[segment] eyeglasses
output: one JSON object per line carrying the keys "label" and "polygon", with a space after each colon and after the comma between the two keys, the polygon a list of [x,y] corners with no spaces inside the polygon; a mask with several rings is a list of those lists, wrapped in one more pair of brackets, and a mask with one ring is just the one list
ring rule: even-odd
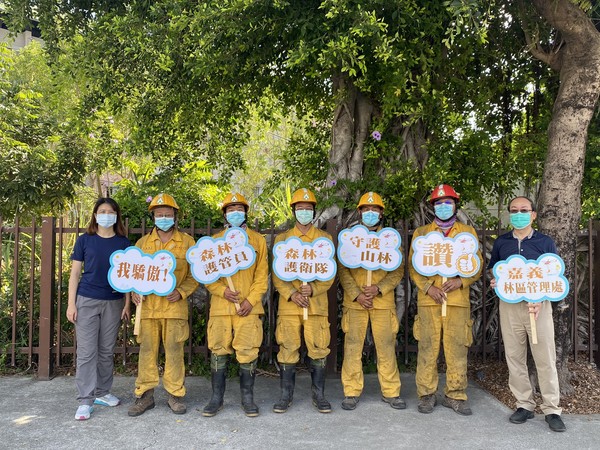
{"label": "eyeglasses", "polygon": [[154,218],[174,218],[174,215],[162,214],[156,214],[155,213]]}
{"label": "eyeglasses", "polygon": [[515,210],[511,209],[509,212],[510,214],[523,213],[528,213],[533,211],[530,209],[525,209]]}
{"label": "eyeglasses", "polygon": [[447,199],[445,200],[439,200],[434,202],[434,206],[437,205],[443,205],[441,204],[448,205],[454,205],[454,201],[452,200]]}

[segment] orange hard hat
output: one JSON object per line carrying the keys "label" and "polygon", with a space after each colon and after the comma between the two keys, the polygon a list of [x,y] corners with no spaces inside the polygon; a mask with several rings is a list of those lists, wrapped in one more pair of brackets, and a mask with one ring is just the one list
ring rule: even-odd
{"label": "orange hard hat", "polygon": [[431,203],[441,198],[447,197],[452,198],[456,201],[460,201],[460,195],[449,185],[445,184],[441,184],[435,188],[432,192],[428,200]]}
{"label": "orange hard hat", "polygon": [[158,207],[171,207],[176,210],[180,210],[175,200],[171,195],[164,193],[160,193],[153,198],[148,207],[148,210],[151,211]]}
{"label": "orange hard hat", "polygon": [[385,209],[383,201],[380,195],[374,192],[366,192],[360,199],[358,204],[357,209],[359,209],[364,206],[377,206],[383,209]]}
{"label": "orange hard hat", "polygon": [[317,203],[314,193],[310,190],[306,188],[302,188],[295,191],[291,197],[290,206],[294,205],[301,202],[312,203],[315,207]]}
{"label": "orange hard hat", "polygon": [[221,208],[223,212],[228,206],[240,204],[244,206],[247,211],[249,209],[249,205],[247,201],[243,195],[239,193],[230,193],[225,196]]}

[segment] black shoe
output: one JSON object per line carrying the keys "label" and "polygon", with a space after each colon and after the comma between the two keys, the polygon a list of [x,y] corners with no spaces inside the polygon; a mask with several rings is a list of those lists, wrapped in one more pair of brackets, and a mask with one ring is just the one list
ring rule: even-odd
{"label": "black shoe", "polygon": [[524,423],[529,419],[533,419],[534,417],[534,412],[532,411],[527,410],[523,408],[520,407],[510,416],[509,421],[512,423],[516,424],[520,424]]}
{"label": "black shoe", "polygon": [[548,423],[551,430],[557,432],[562,432],[566,430],[566,426],[562,420],[560,415],[556,414],[549,414],[545,416],[545,421]]}

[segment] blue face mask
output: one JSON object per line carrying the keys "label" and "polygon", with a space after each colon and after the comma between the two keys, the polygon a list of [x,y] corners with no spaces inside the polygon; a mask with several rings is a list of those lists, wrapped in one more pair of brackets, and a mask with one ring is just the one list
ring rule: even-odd
{"label": "blue face mask", "polygon": [[165,232],[171,229],[174,225],[174,218],[170,217],[160,217],[155,219],[155,223],[156,227]]}
{"label": "blue face mask", "polygon": [[244,212],[238,211],[233,211],[231,212],[226,213],[226,218],[228,223],[233,226],[238,227],[244,223],[246,217]]}
{"label": "blue face mask", "polygon": [[436,217],[438,217],[440,220],[445,221],[449,219],[453,216],[454,212],[454,208],[451,204],[441,203],[443,204],[434,205],[434,209]]}
{"label": "blue face mask", "polygon": [[362,221],[365,226],[370,227],[374,227],[380,220],[380,215],[378,212],[372,211],[367,211],[362,213]]}
{"label": "blue face mask", "polygon": [[531,212],[523,213],[510,213],[510,222],[512,226],[516,229],[523,229],[527,227],[531,222]]}
{"label": "blue face mask", "polygon": [[113,226],[116,222],[117,218],[116,214],[96,214],[96,221],[98,225],[104,228],[109,228]]}
{"label": "blue face mask", "polygon": [[315,213],[311,210],[296,210],[295,213],[296,220],[302,225],[306,225],[310,223],[313,219],[313,213]]}

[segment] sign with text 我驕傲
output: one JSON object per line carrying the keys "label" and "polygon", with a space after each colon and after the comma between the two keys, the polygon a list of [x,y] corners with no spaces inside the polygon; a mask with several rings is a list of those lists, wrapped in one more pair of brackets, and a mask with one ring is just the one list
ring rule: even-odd
{"label": "sign with text \u6211\u9a55\u50b2", "polygon": [[493,274],[496,281],[495,292],[501,300],[510,303],[517,303],[523,301],[534,303],[546,300],[559,301],[565,298],[569,291],[569,284],[564,274],[565,267],[564,262],[559,256],[553,253],[546,253],[534,260],[528,260],[519,255],[511,255],[507,260],[499,261],[493,266]]}
{"label": "sign with text \u6211\u9a55\u50b2", "polygon": [[253,265],[256,259],[256,253],[254,248],[248,244],[248,236],[244,229],[238,227],[234,227],[227,230],[223,236],[218,238],[206,237],[200,238],[194,246],[188,249],[186,256],[187,260],[190,264],[192,274],[197,281],[204,284],[210,284],[222,277],[229,277],[241,270],[247,269]]}
{"label": "sign with text \u6211\u9a55\u50b2", "polygon": [[413,254],[412,259],[412,264],[415,270],[420,274],[427,277],[437,275],[448,278],[457,276],[464,277],[472,277],[480,271],[481,263],[478,253],[479,243],[477,238],[470,233],[462,232],[453,237],[446,237],[438,231],[432,231],[425,235],[413,238],[412,245]]}
{"label": "sign with text \u6211\u9a55\u50b2", "polygon": [[370,231],[363,225],[355,225],[354,227],[341,230],[338,236],[338,249],[337,253],[340,263],[349,268],[361,268],[372,271],[377,270],[392,271],[396,269],[401,265],[402,259],[402,254],[400,249],[401,241],[401,237],[397,230],[387,227],[376,232]]}
{"label": "sign with text \u6211\u9a55\u50b2", "polygon": [[289,281],[298,280],[303,282],[320,281],[326,281],[335,277],[337,265],[334,259],[335,251],[333,243],[330,239],[322,237],[310,242],[304,242],[296,237],[290,237],[284,241],[278,242],[273,249],[273,271],[278,278],[285,281]]}
{"label": "sign with text \u6211\u9a55\u50b2", "polygon": [[111,266],[108,272],[108,282],[116,291],[125,293],[133,291],[141,295],[155,294],[165,296],[172,292],[176,285],[176,279],[174,273],[176,265],[176,258],[170,251],[161,250],[151,254],[147,254],[134,245],[122,250],[117,250],[110,255],[110,262]]}

